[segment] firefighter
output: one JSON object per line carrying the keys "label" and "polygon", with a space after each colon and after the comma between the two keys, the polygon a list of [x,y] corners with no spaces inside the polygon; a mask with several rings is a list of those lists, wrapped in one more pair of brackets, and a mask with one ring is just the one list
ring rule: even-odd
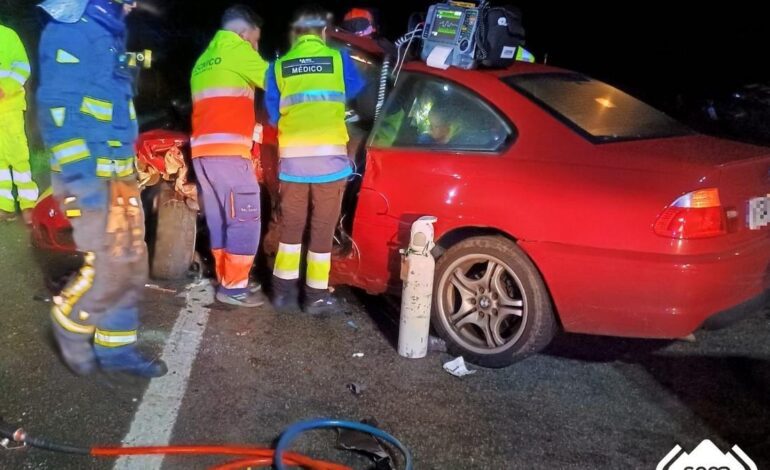
{"label": "firefighter", "polygon": [[380,27],[376,20],[375,15],[370,9],[364,8],[353,8],[346,13],[341,24],[341,28],[358,36],[372,39],[384,50],[386,54],[392,57],[396,57],[398,52],[394,44],[385,38],[380,33]]}
{"label": "firefighter", "polygon": [[249,286],[249,276],[260,241],[261,221],[260,191],[251,154],[256,123],[255,112],[255,88],[263,89],[268,63],[260,56],[258,49],[263,21],[248,6],[236,5],[226,10],[222,19],[222,27],[194,66],[191,81],[193,100],[193,116],[192,155],[210,235],[218,285],[216,299],[226,304],[254,308],[265,304],[258,285]]}
{"label": "firefighter", "polygon": [[348,54],[328,47],[325,42],[328,20],[323,10],[305,9],[297,14],[292,26],[292,49],[272,65],[267,75],[266,105],[272,124],[277,124],[279,134],[281,239],[273,274],[274,306],[278,311],[294,311],[298,306],[299,284],[303,237],[309,217],[310,223],[305,282],[304,311],[312,315],[335,311],[337,303],[328,290],[334,232],[340,215],[343,193],[352,170],[346,147],[349,139],[345,121],[346,102],[355,98],[365,85]]}
{"label": "firefighter", "polygon": [[90,374],[100,368],[103,372],[121,372],[149,378],[163,376],[168,369],[162,361],[145,357],[136,347],[139,322],[138,302],[146,282],[148,267],[147,251],[144,239],[144,217],[134,166],[134,146],[137,135],[136,115],[132,99],[134,73],[125,49],[126,33],[125,17],[135,5],[133,0],[47,0],[39,5],[51,16],[42,34],[40,45],[40,84],[37,94],[39,123],[44,141],[51,153],[55,197],[72,226],[75,244],[84,255],[84,265],[54,301],[52,312],[54,335],[64,362],[78,375]]}
{"label": "firefighter", "polygon": [[364,8],[354,8],[347,12],[343,19],[342,28],[358,36],[365,37],[374,37],[378,30],[373,13],[369,10]]}
{"label": "firefighter", "polygon": [[15,219],[16,203],[12,190],[15,184],[19,203],[25,222],[30,224],[31,212],[38,198],[38,187],[32,179],[29,151],[25,131],[24,115],[27,105],[26,101],[25,84],[30,76],[31,68],[25,49],[18,35],[10,28],[0,25],[0,221],[9,221]]}

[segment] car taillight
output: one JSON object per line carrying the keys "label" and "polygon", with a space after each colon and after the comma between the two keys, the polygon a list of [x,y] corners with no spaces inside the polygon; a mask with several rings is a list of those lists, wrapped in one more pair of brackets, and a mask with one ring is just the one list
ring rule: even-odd
{"label": "car taillight", "polygon": [[715,237],[727,233],[727,226],[726,213],[721,204],[718,188],[709,188],[688,193],[676,200],[659,216],[654,226],[654,230],[657,235],[678,239],[691,239]]}

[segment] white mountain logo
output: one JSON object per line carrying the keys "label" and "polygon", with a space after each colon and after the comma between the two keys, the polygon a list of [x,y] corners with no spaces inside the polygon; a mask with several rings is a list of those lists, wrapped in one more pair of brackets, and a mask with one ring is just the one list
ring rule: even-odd
{"label": "white mountain logo", "polygon": [[684,452],[681,446],[678,445],[657,465],[656,470],[757,470],[757,466],[737,445],[727,452],[722,452],[714,443],[709,440],[705,440],[690,453]]}

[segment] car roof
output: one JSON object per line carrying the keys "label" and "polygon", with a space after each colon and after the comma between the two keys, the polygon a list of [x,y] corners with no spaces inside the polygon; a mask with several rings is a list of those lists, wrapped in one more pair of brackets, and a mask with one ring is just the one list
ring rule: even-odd
{"label": "car roof", "polygon": [[373,39],[365,37],[361,37],[339,28],[335,28],[329,32],[329,37],[337,41],[346,43],[349,46],[374,56],[381,59],[385,53],[382,47]]}
{"label": "car roof", "polygon": [[[416,60],[405,63],[404,70],[410,70],[426,72],[451,78],[462,81],[469,74],[481,74],[499,77],[506,77],[514,75],[549,73],[576,73],[568,70],[543,64],[521,62],[517,61],[506,69],[483,69],[465,70],[452,67],[446,70],[431,68],[421,61]],[[328,33],[330,37],[349,46],[379,58],[385,55],[383,48],[376,40],[366,37],[361,37],[340,28],[335,28]]]}
{"label": "car roof", "polygon": [[519,75],[557,73],[558,74],[570,74],[575,72],[569,70],[542,64],[522,62],[516,62],[507,68],[501,69],[480,69],[466,70],[453,67],[443,70],[431,67],[421,61],[413,61],[406,64],[403,70],[421,72],[444,77],[461,82],[465,82],[478,75],[489,76],[499,78]]}

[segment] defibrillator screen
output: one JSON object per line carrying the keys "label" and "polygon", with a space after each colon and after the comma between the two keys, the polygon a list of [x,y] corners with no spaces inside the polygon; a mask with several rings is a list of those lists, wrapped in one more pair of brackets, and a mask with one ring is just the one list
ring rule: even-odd
{"label": "defibrillator screen", "polygon": [[463,13],[461,10],[437,9],[433,23],[433,28],[431,32],[431,35],[433,39],[451,42],[454,42],[460,29],[463,17]]}

